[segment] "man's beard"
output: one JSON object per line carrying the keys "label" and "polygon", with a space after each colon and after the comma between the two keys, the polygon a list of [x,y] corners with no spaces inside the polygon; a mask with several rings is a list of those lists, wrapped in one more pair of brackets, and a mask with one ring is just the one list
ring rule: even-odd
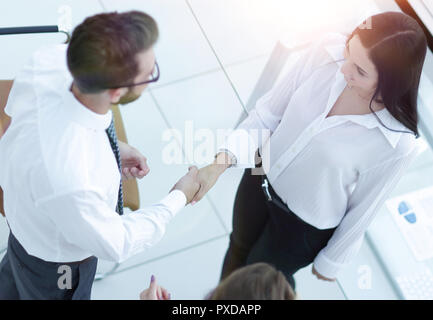
{"label": "man's beard", "polygon": [[136,100],[140,97],[140,94],[135,93],[132,89],[129,89],[127,93],[120,98],[118,104],[123,105],[130,103]]}

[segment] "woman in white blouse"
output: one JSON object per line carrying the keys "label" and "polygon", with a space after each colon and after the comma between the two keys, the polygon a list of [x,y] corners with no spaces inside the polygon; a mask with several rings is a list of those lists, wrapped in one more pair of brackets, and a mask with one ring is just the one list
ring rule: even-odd
{"label": "woman in white blouse", "polygon": [[[291,285],[295,288],[293,273],[313,262],[313,273],[320,279],[334,281],[338,271],[349,263],[361,246],[365,230],[418,151],[416,138],[418,138],[417,98],[420,79],[426,53],[426,37],[416,21],[403,13],[387,12],[371,17],[348,36],[337,34],[328,34],[310,47],[279,84],[259,100],[247,118],[228,138],[219,151],[214,163],[200,170],[201,188],[195,198],[197,202],[214,184],[226,167],[255,168],[254,154],[259,147],[265,175],[255,175],[253,169],[247,169],[240,183],[235,200],[232,233],[222,272],[222,279],[243,265],[261,261],[271,263],[286,274]],[[270,138],[260,142],[257,134],[251,134],[251,129],[270,130]]]}

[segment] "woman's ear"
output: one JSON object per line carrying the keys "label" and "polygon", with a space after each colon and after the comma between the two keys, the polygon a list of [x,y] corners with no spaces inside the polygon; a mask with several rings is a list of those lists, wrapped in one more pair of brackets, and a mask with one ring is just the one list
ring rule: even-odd
{"label": "woman's ear", "polygon": [[126,94],[128,90],[127,88],[117,88],[115,89],[109,89],[108,92],[110,98],[110,102],[113,104],[118,104],[120,98]]}

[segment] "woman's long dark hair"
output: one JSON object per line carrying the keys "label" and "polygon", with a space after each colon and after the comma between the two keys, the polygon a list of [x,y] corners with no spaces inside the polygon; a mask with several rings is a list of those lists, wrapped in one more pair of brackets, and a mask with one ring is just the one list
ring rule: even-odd
{"label": "woman's long dark hair", "polygon": [[364,47],[368,49],[370,58],[378,72],[379,76],[377,88],[370,103],[370,109],[384,127],[392,131],[398,131],[387,127],[383,124],[371,108],[372,103],[380,96],[383,103],[392,116],[414,133],[419,138],[417,104],[418,92],[421,74],[426,54],[427,44],[425,34],[415,19],[403,13],[397,12],[385,12],[371,17],[353,31],[349,37],[347,43],[355,36],[358,35]]}

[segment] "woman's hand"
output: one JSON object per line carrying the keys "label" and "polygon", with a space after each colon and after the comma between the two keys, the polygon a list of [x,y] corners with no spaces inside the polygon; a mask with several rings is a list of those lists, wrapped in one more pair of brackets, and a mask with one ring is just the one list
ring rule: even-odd
{"label": "woman's hand", "polygon": [[140,295],[140,300],[169,300],[171,299],[171,295],[169,294],[167,290],[157,284],[154,276],[152,275],[150,284],[149,288],[144,290]]}
{"label": "woman's hand", "polygon": [[200,184],[200,189],[194,197],[191,203],[192,206],[197,202],[201,200],[204,196],[215,184],[219,177],[231,164],[229,157],[226,153],[219,153],[215,160],[213,164],[207,166],[199,170],[198,177],[198,181]]}
{"label": "woman's hand", "polygon": [[336,279],[327,278],[323,276],[319,273],[317,271],[314,266],[314,264],[312,268],[312,273],[317,276],[318,279],[321,280],[332,282],[336,281]]}

